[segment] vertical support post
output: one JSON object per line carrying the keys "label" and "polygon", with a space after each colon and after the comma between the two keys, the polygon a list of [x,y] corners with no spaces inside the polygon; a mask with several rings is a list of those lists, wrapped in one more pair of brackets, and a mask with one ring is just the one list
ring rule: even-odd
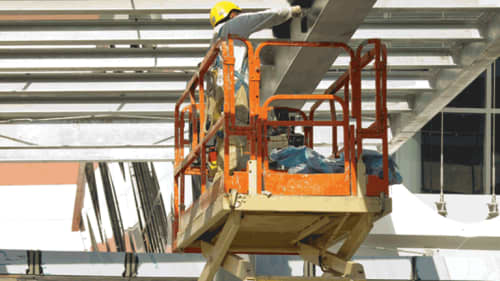
{"label": "vertical support post", "polygon": [[228,79],[229,85],[229,99],[225,100],[229,102],[229,109],[231,124],[229,128],[236,126],[235,109],[235,83],[234,79],[235,75],[234,73],[235,71],[234,67],[235,63],[234,52],[234,39],[228,39],[228,56],[225,60],[225,62],[228,66],[228,71],[226,75]]}
{"label": "vertical support post", "polygon": [[247,137],[250,144],[250,160],[257,160],[257,143],[261,141],[257,139],[255,133],[257,118],[259,112],[260,86],[259,88],[260,78],[260,64],[256,65],[254,56],[254,52],[252,44],[247,42],[247,56],[248,62],[249,84],[249,90],[248,94],[250,111],[249,109],[249,125],[251,132],[247,132]]}
{"label": "vertical support post", "polygon": [[217,271],[220,267],[223,261],[226,256],[231,244],[233,240],[236,235],[240,225],[241,219],[241,212],[232,212],[229,216],[213,248],[213,252],[207,253],[207,261],[198,281],[212,281]]}
{"label": "vertical support post", "polygon": [[174,176],[174,220],[172,226],[172,230],[173,234],[172,237],[173,239],[172,246],[175,250],[176,246],[175,243],[177,239],[177,237],[179,226],[179,219],[180,221],[179,214],[179,177]]}
{"label": "vertical support post", "polygon": [[[350,78],[352,94],[352,100],[351,104],[352,108],[352,114],[356,121],[356,129],[358,132],[361,128],[362,123],[361,112],[361,79],[360,58],[359,51],[356,56],[352,58],[350,66]],[[356,149],[357,152],[356,155],[359,156],[361,155],[362,147],[362,138],[358,137],[357,136],[356,141],[357,146]]]}
{"label": "vertical support post", "polygon": [[[222,47],[223,49],[222,53],[223,55],[223,64],[224,98],[224,164],[224,190],[227,194],[230,190],[229,179],[229,164],[230,156],[229,158],[230,142],[230,122],[234,116],[231,115],[231,111],[232,103],[234,95],[234,87],[233,83],[234,73],[234,57],[230,53],[230,47],[227,43],[223,43]],[[229,42],[233,42],[230,39]]]}
{"label": "vertical support post", "polygon": [[[256,126],[257,130],[256,135],[257,135],[256,148],[256,152],[257,164],[256,168],[257,178],[257,187],[256,185],[257,192],[259,195],[262,191],[263,187],[263,181],[262,177],[263,171],[263,159],[262,154],[263,156],[264,144],[267,142],[262,141],[264,137],[263,134],[263,121],[260,117],[261,115],[259,114],[259,119],[258,117]],[[259,108],[260,110],[260,106],[259,104]]]}
{"label": "vertical support post", "polygon": [[[199,77],[199,101],[200,107],[199,105],[200,117],[200,140],[204,140],[205,134],[205,127],[206,129],[205,119],[204,86],[204,82],[203,77]],[[201,194],[205,193],[206,185],[206,164],[207,160],[206,149],[206,144],[202,141],[201,152],[200,150],[201,158],[200,174],[201,180]]]}
{"label": "vertical support post", "polygon": [[182,213],[185,209],[185,172],[181,172],[180,177],[180,210]]}
{"label": "vertical support post", "polygon": [[[332,125],[332,155],[336,155],[338,151],[337,134],[337,127],[336,125]],[[330,106],[331,116],[331,121],[336,121],[336,117],[335,102],[332,100],[329,101]]]}
{"label": "vertical support post", "polygon": [[375,53],[375,75],[376,75],[375,79],[376,93],[375,91],[376,97],[376,118],[375,122],[377,130],[378,131],[382,129],[381,126],[383,118],[382,106],[381,102],[382,96],[381,90],[382,92],[381,70],[382,70],[380,51],[381,53],[380,47],[380,43],[379,41],[375,41],[374,47]]}
{"label": "vertical support post", "polygon": [[358,191],[357,190],[357,176],[356,165],[357,161],[356,156],[356,145],[355,130],[353,125],[349,125],[349,150],[344,152],[346,155],[349,154],[349,159],[348,163],[351,182],[351,195],[356,195]]}
{"label": "vertical support post", "polygon": [[389,153],[388,150],[388,138],[387,134],[388,129],[387,122],[388,115],[387,106],[387,51],[384,45],[381,46],[382,56],[383,61],[381,65],[382,77],[382,99],[381,103],[382,113],[382,144],[383,166],[384,180],[385,194],[388,195],[389,191],[388,189],[389,185],[389,180],[388,157]]}
{"label": "vertical support post", "polygon": [[492,63],[486,69],[486,79],[485,107],[487,113],[485,117],[484,143],[484,147],[483,154],[484,158],[483,162],[484,172],[483,178],[484,186],[484,194],[490,194],[492,190],[491,189],[492,184],[491,179],[492,170],[491,169],[492,164],[491,157],[492,153],[491,148],[491,144],[492,132],[491,134],[492,118],[491,110],[492,106],[492,94],[493,90],[492,88],[493,74]]}
{"label": "vertical support post", "polygon": [[[255,111],[257,115],[255,120],[256,136],[255,147],[256,151],[255,151],[257,163],[257,193],[260,194],[263,188],[263,180],[261,175],[263,174],[263,161],[262,157],[264,141],[263,140],[263,127],[262,125],[264,120],[261,119],[262,114],[263,115],[260,98],[261,63],[260,58],[258,54],[252,51],[252,55],[253,59],[248,62],[253,62],[253,66],[252,69],[255,69],[254,77],[250,76],[251,81],[255,82],[255,92],[257,93],[256,97],[255,106]],[[253,70],[249,73],[252,74]],[[250,67],[252,64],[249,64]]]}
{"label": "vertical support post", "polygon": [[196,102],[194,92],[194,88],[190,89],[191,112],[191,115],[192,133],[192,145],[191,150],[194,150],[198,143],[198,132],[197,115]]}

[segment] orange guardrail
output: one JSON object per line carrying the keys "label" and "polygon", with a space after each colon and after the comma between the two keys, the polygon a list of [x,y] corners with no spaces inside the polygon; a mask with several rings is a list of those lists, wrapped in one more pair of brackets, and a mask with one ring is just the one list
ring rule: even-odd
{"label": "orange guardrail", "polygon": [[[177,102],[175,108],[174,226],[173,231],[175,236],[178,230],[178,217],[185,209],[185,175],[201,176],[201,193],[207,190],[207,163],[208,155],[207,144],[221,130],[224,135],[224,177],[223,186],[226,193],[233,189],[241,193],[248,193],[248,170],[229,172],[229,136],[243,136],[247,138],[249,159],[257,161],[257,194],[265,190],[274,194],[293,195],[351,196],[357,194],[356,185],[357,162],[363,150],[363,139],[381,139],[383,162],[383,179],[373,175],[367,175],[367,196],[377,196],[381,193],[388,194],[388,146],[387,135],[386,78],[387,52],[385,46],[377,39],[365,40],[355,51],[344,43],[271,41],[261,43],[254,49],[251,43],[247,40],[231,36],[227,41],[220,40],[211,47],[200,65],[199,70],[188,83],[186,89]],[[322,94],[278,94],[261,103],[260,98],[261,63],[260,56],[262,49],[269,46],[280,47],[339,48],[346,52],[350,58],[349,68]],[[303,127],[305,145],[314,149],[314,127],[331,127],[332,155],[338,157],[340,152],[337,130],[341,128],[344,157],[344,173],[312,174],[289,174],[285,171],[273,170],[269,168],[268,133],[269,127]],[[235,116],[234,45],[235,40],[242,42],[247,47],[248,67],[248,86],[249,122],[245,125],[237,125]],[[218,57],[222,62],[224,101],[223,115],[209,130],[204,129],[206,111],[204,78]],[[375,76],[375,120],[366,128],[362,127],[363,110],[361,106],[362,93],[361,82],[362,71],[372,63]],[[291,100],[314,101],[308,115],[301,109],[285,108],[297,114],[302,120],[279,121],[269,120],[268,111],[282,107],[273,105],[273,102]],[[315,120],[315,114],[322,102],[328,102],[330,107],[329,120]],[[192,141],[186,141],[184,137],[187,111],[192,130]],[[337,120],[336,104],[341,110],[342,119]],[[185,147],[190,145],[189,152],[186,156]],[[343,88],[343,97],[336,95]],[[199,161],[198,167],[193,167],[194,161]],[[362,52],[368,46],[372,46],[368,51]]]}

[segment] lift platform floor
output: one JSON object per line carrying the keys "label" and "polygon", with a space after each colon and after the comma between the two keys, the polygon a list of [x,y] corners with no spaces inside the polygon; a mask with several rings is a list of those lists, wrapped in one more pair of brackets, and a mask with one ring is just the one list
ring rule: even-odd
{"label": "lift platform floor", "polygon": [[322,248],[325,243],[333,244],[347,237],[352,229],[359,225],[362,217],[367,216],[370,229],[372,222],[391,212],[391,198],[353,196],[283,196],[268,194],[247,194],[225,193],[221,185],[206,190],[197,202],[181,214],[179,224],[179,230],[176,242],[177,249],[183,251],[196,251],[201,248],[200,241],[210,242],[216,240],[230,213],[236,211],[241,212],[242,216],[236,235],[228,251],[234,253],[257,253],[298,254],[297,242],[302,241]]}

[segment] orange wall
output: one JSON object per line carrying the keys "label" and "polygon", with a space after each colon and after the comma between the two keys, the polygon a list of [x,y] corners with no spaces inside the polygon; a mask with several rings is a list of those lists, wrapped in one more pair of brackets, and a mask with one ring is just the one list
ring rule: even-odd
{"label": "orange wall", "polygon": [[0,163],[0,185],[42,185],[65,184],[76,184],[78,175],[79,163]]}

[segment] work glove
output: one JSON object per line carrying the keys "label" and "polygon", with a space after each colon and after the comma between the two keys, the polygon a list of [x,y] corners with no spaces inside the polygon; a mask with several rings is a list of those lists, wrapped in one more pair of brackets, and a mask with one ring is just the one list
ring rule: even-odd
{"label": "work glove", "polygon": [[296,5],[291,7],[291,11],[292,17],[298,17],[302,16],[302,8],[298,5]]}

